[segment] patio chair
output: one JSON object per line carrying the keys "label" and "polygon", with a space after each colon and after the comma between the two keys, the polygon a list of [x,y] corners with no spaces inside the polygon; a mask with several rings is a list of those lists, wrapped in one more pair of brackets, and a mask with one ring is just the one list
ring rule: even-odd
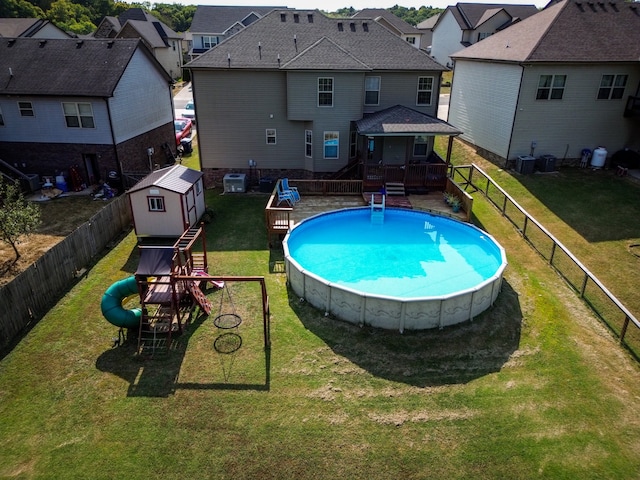
{"label": "patio chair", "polygon": [[282,187],[282,181],[278,185],[277,192],[278,198],[277,205],[279,205],[283,202],[286,202],[291,208],[296,202],[293,195],[291,191],[284,190]]}
{"label": "patio chair", "polygon": [[290,192],[293,198],[295,204],[296,203],[301,200],[301,198],[299,193],[297,187],[293,187],[289,186],[288,179],[286,177],[281,180],[282,187],[285,192]]}

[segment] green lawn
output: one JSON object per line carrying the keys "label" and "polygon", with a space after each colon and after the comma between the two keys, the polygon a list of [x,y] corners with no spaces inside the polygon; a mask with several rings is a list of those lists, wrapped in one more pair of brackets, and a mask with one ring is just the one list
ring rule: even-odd
{"label": "green lawn", "polygon": [[[258,285],[229,283],[229,291],[208,292],[217,312],[235,310],[244,320],[235,333],[243,342],[234,353],[220,353],[221,334],[210,317],[199,317],[166,357],[135,358],[133,345],[111,348],[117,329],[104,320],[100,312],[100,298],[111,283],[132,274],[137,264],[135,237],[132,233],[102,258],[0,364],[0,478],[96,478],[383,479],[396,478],[419,479],[632,479],[640,472],[639,367],[568,288],[479,194],[474,197],[475,220],[505,247],[509,261],[503,289],[494,307],[470,323],[452,328],[404,335],[343,324],[306,305],[287,291],[281,252],[268,250],[263,218],[266,194],[221,195],[219,190],[207,191],[207,202],[217,213],[207,228],[210,271],[223,275],[264,275],[270,299],[272,349],[263,350]],[[526,207],[558,220],[553,233],[604,247],[620,238],[593,239],[583,231],[588,220],[569,220],[569,214],[529,195],[541,187],[488,165]],[[579,185],[572,181],[573,189],[556,202],[576,194]],[[593,208],[577,201],[583,209],[586,216]]]}

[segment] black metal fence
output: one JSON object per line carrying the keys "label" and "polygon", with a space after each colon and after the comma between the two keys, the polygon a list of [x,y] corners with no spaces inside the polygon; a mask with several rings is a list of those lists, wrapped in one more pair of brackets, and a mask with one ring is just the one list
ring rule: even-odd
{"label": "black metal fence", "polygon": [[482,193],[515,227],[523,237],[566,281],[623,344],[636,358],[640,360],[640,322],[574,255],[542,225],[530,215],[482,169],[475,165],[452,167],[452,178],[466,190],[470,187]]}

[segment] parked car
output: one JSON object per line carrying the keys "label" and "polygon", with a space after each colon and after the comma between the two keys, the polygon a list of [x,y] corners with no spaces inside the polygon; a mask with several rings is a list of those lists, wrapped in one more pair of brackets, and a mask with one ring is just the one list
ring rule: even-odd
{"label": "parked car", "polygon": [[174,122],[175,133],[176,137],[176,145],[180,145],[182,140],[186,138],[191,136],[193,126],[191,120],[187,118],[177,118]]}
{"label": "parked car", "polygon": [[195,108],[193,100],[189,100],[186,104],[184,109],[176,110],[176,118],[180,117],[181,118],[185,118],[189,119],[193,122],[195,122]]}

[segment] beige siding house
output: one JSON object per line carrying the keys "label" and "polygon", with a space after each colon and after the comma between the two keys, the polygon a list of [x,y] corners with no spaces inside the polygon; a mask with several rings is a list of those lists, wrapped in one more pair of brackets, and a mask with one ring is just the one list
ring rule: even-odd
{"label": "beige siding house", "polygon": [[455,66],[448,120],[463,129],[462,138],[496,159],[512,160],[520,156],[552,155],[560,159],[579,160],[584,149],[592,150],[603,145],[611,154],[623,148],[640,149],[640,127],[638,101],[640,82],[640,16],[636,4],[614,2],[603,4],[564,0],[549,5],[540,13],[453,55]]}
{"label": "beige siding house", "polygon": [[[425,161],[432,150],[434,135],[458,135],[459,130],[436,118],[441,73],[444,68],[423,52],[371,19],[330,19],[317,10],[274,10],[188,64],[192,74],[202,168],[211,179],[219,180],[226,172],[246,172],[251,159],[261,175],[279,176],[284,172],[301,177],[319,177],[334,173],[351,163],[360,161],[390,164]],[[378,125],[373,129],[363,121],[383,111],[391,124],[406,123],[394,130]]]}

